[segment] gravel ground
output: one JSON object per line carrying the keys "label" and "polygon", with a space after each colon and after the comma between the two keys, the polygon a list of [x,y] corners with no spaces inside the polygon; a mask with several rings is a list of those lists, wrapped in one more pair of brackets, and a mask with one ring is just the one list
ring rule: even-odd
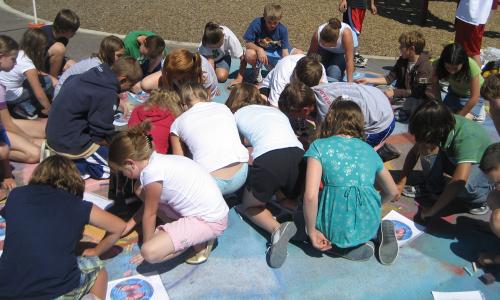
{"label": "gravel ground", "polygon": [[[233,30],[237,36],[241,37],[252,19],[261,15],[265,4],[270,1],[255,0],[251,1],[199,0],[158,0],[154,1],[122,0],[107,1],[97,0],[46,0],[37,2],[38,15],[42,18],[52,20],[60,8],[69,8],[75,11],[80,17],[83,28],[126,34],[130,30],[145,28],[155,31],[165,39],[188,42],[200,42],[205,22],[214,21],[227,26]],[[430,11],[426,28],[417,25],[421,14],[418,9],[419,0],[377,0],[379,14],[375,16],[367,12],[360,41],[360,51],[363,54],[389,56],[398,56],[398,46],[397,39],[402,32],[413,30],[421,30],[427,39],[427,48],[433,56],[439,55],[444,43],[454,39],[453,25],[456,3],[449,0],[431,1],[429,5]],[[289,27],[290,40],[293,46],[307,50],[311,36],[316,28],[331,17],[342,18],[337,8],[338,0],[282,1],[276,1],[281,4],[284,10],[282,22]],[[483,41],[483,48],[489,46],[500,48],[500,11],[494,11],[490,16]],[[28,13],[32,13],[32,0],[6,0],[5,2],[15,8]],[[249,2],[254,4],[248,6]]]}

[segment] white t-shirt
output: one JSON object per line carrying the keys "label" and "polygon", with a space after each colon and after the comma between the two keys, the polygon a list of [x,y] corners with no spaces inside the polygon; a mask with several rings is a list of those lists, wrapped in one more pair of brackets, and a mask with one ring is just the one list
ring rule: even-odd
{"label": "white t-shirt", "polygon": [[[294,55],[289,55],[280,59],[276,65],[267,75],[263,81],[260,87],[263,88],[269,88],[270,92],[268,98],[269,103],[274,107],[278,107],[279,98],[286,85],[290,83],[293,72],[296,66],[298,61],[306,55],[303,54],[298,54]],[[324,68],[322,65],[323,75],[319,83],[326,83],[327,81],[326,73]]]}
{"label": "white t-shirt", "polygon": [[242,144],[239,136],[234,117],[230,110],[223,104],[212,102],[199,102],[178,117],[173,123],[170,130],[173,134],[177,135],[189,148],[194,160],[202,166],[209,172],[217,170],[234,163],[247,162],[249,158],[248,151]]}
{"label": "white t-shirt", "polygon": [[255,159],[261,155],[270,151],[280,149],[292,147],[296,147],[303,149],[302,145],[296,136],[290,124],[288,117],[277,108],[260,105],[249,105],[238,110],[235,114],[236,123],[239,131],[250,143],[253,147],[252,157]]}
{"label": "white t-shirt", "polygon": [[211,65],[205,57],[201,55],[201,66],[203,74],[203,86],[210,91],[211,95],[212,98],[216,97],[219,93],[218,84],[218,82],[214,68]]}
{"label": "white t-shirt", "polygon": [[236,36],[228,27],[224,26],[220,26],[222,29],[224,36],[224,41],[220,48],[215,49],[211,49],[205,46],[200,43],[198,50],[200,54],[208,58],[213,58],[216,63],[224,57],[224,56],[229,55],[234,58],[240,58],[243,54],[243,49],[240,42]]}
{"label": "white t-shirt", "polygon": [[375,87],[353,83],[341,82],[335,82],[324,84],[313,87],[316,97],[316,103],[319,121],[323,121],[331,105],[336,98],[340,96],[354,102],[360,107],[364,117],[366,134],[374,134],[379,133],[387,129],[394,119],[393,111],[390,103],[381,90]]}
{"label": "white t-shirt", "polygon": [[350,30],[352,34],[353,42],[353,47],[355,50],[358,46],[358,39],[356,33],[354,33],[349,25],[343,22],[341,22],[341,27],[339,31],[339,36],[335,47],[327,47],[321,44],[320,38],[320,34],[323,29],[328,23],[325,23],[319,26],[317,32],[318,42],[318,46],[324,50],[331,53],[337,53],[335,54],[345,53],[344,46],[343,48],[342,40],[343,34],[345,30]]}
{"label": "white t-shirt", "polygon": [[486,24],[489,16],[492,9],[493,0],[461,0],[457,8],[455,17],[467,23],[475,25]]}
{"label": "white t-shirt", "polygon": [[23,91],[23,83],[26,79],[24,73],[29,70],[36,69],[36,68],[31,59],[25,54],[23,50],[20,50],[17,57],[16,64],[12,70],[8,72],[0,71],[0,83],[5,86],[6,90],[5,98],[7,102],[12,101],[20,97]]}
{"label": "white t-shirt", "polygon": [[153,182],[161,182],[163,186],[160,198],[160,203],[166,204],[183,217],[194,216],[198,217],[208,222],[213,222],[218,221],[226,217],[228,213],[228,208],[217,185],[212,177],[203,168],[193,161],[183,156],[171,155],[164,155],[154,152],[150,158],[148,164],[143,170],[140,175],[141,184],[144,186]]}

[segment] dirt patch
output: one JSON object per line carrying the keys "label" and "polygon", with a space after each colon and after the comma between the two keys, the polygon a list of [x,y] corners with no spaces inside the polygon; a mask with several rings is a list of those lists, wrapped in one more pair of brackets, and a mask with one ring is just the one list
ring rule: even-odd
{"label": "dirt patch", "polygon": [[[252,19],[261,15],[263,8],[269,1],[256,0],[252,1],[198,0],[159,0],[155,1],[121,0],[110,1],[92,0],[48,0],[37,2],[38,15],[42,18],[52,20],[60,8],[70,8],[80,16],[83,28],[126,34],[128,31],[141,28],[155,31],[165,39],[188,42],[200,42],[205,22],[214,21],[229,27],[241,38]],[[430,1],[426,27],[418,26],[421,16],[419,6],[421,1],[411,0],[377,0],[379,14],[374,16],[367,12],[360,41],[360,52],[364,54],[390,56],[398,56],[398,37],[403,32],[414,30],[422,31],[427,41],[427,48],[434,56],[439,55],[443,44],[454,39],[454,30],[453,26],[456,3],[450,0]],[[312,33],[318,26],[332,17],[340,17],[337,0],[290,1],[274,1],[283,5],[284,13],[282,21],[288,28],[292,46],[307,50]],[[483,41],[483,48],[489,46],[500,48],[500,11],[493,11],[490,17]],[[7,0],[6,3],[17,9],[32,14],[32,0]]]}

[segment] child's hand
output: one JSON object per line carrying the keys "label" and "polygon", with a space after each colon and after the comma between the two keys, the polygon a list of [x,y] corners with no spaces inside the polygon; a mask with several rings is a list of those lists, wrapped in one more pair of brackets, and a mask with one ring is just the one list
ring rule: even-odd
{"label": "child's hand", "polygon": [[82,256],[86,257],[97,256],[98,256],[96,251],[95,248],[88,248],[83,251]]}
{"label": "child's hand", "polygon": [[142,253],[139,253],[135,255],[130,259],[130,263],[136,265],[140,265],[144,260],[144,259],[141,254]]}
{"label": "child's hand", "polygon": [[394,96],[394,90],[391,88],[389,88],[385,90],[384,93],[387,97],[388,99],[392,99]]}
{"label": "child's hand", "polygon": [[363,77],[355,80],[354,81],[355,83],[360,84],[368,84],[370,83],[369,78]]}
{"label": "child's hand", "polygon": [[268,65],[268,58],[266,54],[264,49],[260,48],[257,52],[257,56],[258,60],[259,61],[264,65]]}
{"label": "child's hand", "polygon": [[2,185],[2,188],[10,191],[11,190],[17,186],[16,182],[15,182],[14,178],[5,178],[1,185]]}
{"label": "child's hand", "polygon": [[315,248],[321,251],[326,251],[332,248],[331,243],[321,232],[315,229],[311,232],[309,232],[309,236],[312,243]]}
{"label": "child's hand", "polygon": [[376,15],[377,13],[377,8],[375,4],[372,4],[370,8],[370,10],[372,14],[372,15]]}
{"label": "child's hand", "polygon": [[346,0],[342,0],[339,5],[339,10],[342,14],[343,13],[347,10],[347,2]]}

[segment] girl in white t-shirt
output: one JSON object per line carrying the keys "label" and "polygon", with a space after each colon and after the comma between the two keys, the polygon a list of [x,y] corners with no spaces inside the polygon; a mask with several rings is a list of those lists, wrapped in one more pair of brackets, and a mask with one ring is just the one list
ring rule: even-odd
{"label": "girl in white t-shirt", "polygon": [[231,58],[233,57],[240,60],[240,67],[237,76],[231,85],[242,82],[246,66],[244,62],[244,52],[240,42],[236,36],[228,27],[217,24],[213,22],[208,22],[205,27],[201,43],[198,50],[201,55],[207,58],[209,62],[215,70],[217,78],[219,82],[225,82],[228,78],[231,65]]}
{"label": "girl in white t-shirt", "polygon": [[206,89],[199,84],[189,83],[182,86],[180,91],[182,104],[189,108],[173,122],[170,129],[173,154],[180,155],[186,155],[184,144],[188,149],[194,161],[200,164],[213,176],[223,195],[234,193],[242,187],[246,180],[248,169],[248,151],[241,142],[233,114],[224,104],[210,102],[210,97]]}
{"label": "girl in white t-shirt", "polygon": [[284,262],[286,258],[288,241],[295,235],[297,228],[293,222],[285,222],[280,224],[266,207],[267,202],[271,202],[277,192],[282,192],[287,199],[295,201],[300,194],[302,185],[301,180],[303,168],[303,159],[304,151],[302,145],[298,140],[289,122],[288,117],[276,108],[265,105],[266,101],[260,97],[259,92],[255,86],[243,83],[232,90],[227,103],[230,108],[235,114],[236,123],[240,133],[253,148],[252,156],[253,162],[250,168],[246,187],[244,191],[242,203],[237,209],[252,222],[271,234],[271,245],[267,254],[267,260],[269,265],[274,268],[279,268]]}
{"label": "girl in white t-shirt", "polygon": [[[144,205],[133,218],[128,221],[124,234],[126,234],[136,226],[137,222],[142,221],[143,237],[143,244],[141,248],[141,256],[136,257],[136,262],[140,262],[143,258],[150,263],[158,263],[175,257],[191,246],[194,247],[195,252],[186,262],[194,264],[202,263],[208,259],[214,240],[227,228],[228,208],[216,184],[206,170],[193,161],[183,156],[159,154],[155,152],[151,137],[148,132],[152,126],[148,123],[143,123],[116,134],[109,147],[109,164],[113,169],[121,171],[127,177],[133,179],[139,179],[142,186],[141,197],[144,201]],[[169,220],[166,224],[156,227],[156,217],[161,212]]]}
{"label": "girl in white t-shirt", "polygon": [[6,87],[6,99],[9,109],[17,118],[32,119],[36,119],[39,114],[47,116],[51,105],[49,100],[53,91],[53,80],[51,76],[46,74],[39,76],[39,72],[44,70],[45,56],[45,51],[48,42],[47,37],[44,32],[39,29],[28,29],[24,34],[21,41],[20,50],[17,57],[17,62],[14,68],[8,72],[0,72],[0,83]]}

